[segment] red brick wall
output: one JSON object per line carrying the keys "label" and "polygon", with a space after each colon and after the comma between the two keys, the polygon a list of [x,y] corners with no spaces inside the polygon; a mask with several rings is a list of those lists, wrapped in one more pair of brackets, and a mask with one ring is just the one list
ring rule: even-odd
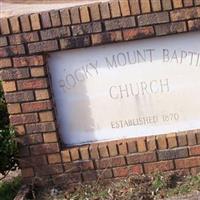
{"label": "red brick wall", "polygon": [[34,181],[37,176],[45,180],[52,181],[57,184],[63,182],[68,184],[83,181],[95,180],[99,177],[104,178],[122,177],[137,173],[150,173],[158,170],[163,171],[182,169],[187,172],[196,173],[200,171],[200,130],[148,137],[94,144],[70,148],[63,148],[59,139],[54,112],[54,107],[47,70],[48,53],[65,49],[80,48],[109,43],[140,39],[192,31],[200,31],[200,0],[115,0],[108,3],[91,4],[87,6],[76,7],[15,17],[0,19],[0,78],[4,81],[3,86],[10,116],[10,121],[17,131],[21,142],[20,155],[20,164],[24,181],[29,182]]}

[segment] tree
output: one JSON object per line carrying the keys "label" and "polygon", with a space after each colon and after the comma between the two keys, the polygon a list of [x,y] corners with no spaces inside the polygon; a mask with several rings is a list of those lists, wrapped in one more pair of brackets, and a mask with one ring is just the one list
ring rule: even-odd
{"label": "tree", "polygon": [[16,158],[18,152],[17,149],[17,143],[15,139],[15,132],[13,128],[9,125],[9,121],[7,109],[4,97],[1,81],[0,83],[0,173],[5,177],[8,173],[9,171],[14,170],[17,168],[18,164],[18,162]]}

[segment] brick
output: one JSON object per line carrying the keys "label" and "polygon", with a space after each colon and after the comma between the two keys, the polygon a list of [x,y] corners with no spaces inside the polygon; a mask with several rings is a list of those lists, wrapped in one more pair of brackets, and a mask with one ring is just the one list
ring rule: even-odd
{"label": "brick", "polygon": [[157,161],[156,154],[155,152],[149,152],[145,153],[139,153],[131,154],[126,156],[127,162],[129,164],[137,164],[141,163],[152,162]]}
{"label": "brick", "polygon": [[10,32],[10,31],[7,18],[1,18],[0,21],[0,28],[2,36],[3,35],[11,33]]}
{"label": "brick", "polygon": [[166,136],[164,135],[160,135],[162,136],[157,136],[156,139],[157,139],[157,143],[158,149],[167,149],[167,145]]}
{"label": "brick", "polygon": [[128,166],[129,174],[130,175],[136,175],[144,173],[143,172],[143,170],[142,165],[131,165],[133,166]]}
{"label": "brick", "polygon": [[96,160],[95,159],[95,164],[97,169],[105,169],[113,167],[112,166],[112,158],[102,158],[104,159]]}
{"label": "brick", "polygon": [[100,144],[98,147],[100,157],[102,158],[109,157],[108,148],[107,150],[107,145],[103,144]]}
{"label": "brick", "polygon": [[7,46],[8,45],[7,38],[8,37],[0,37],[0,47]]}
{"label": "brick", "polygon": [[136,141],[132,140],[128,140],[130,141],[127,141],[128,151],[128,153],[133,153],[137,152],[137,145]]}
{"label": "brick", "polygon": [[[18,136],[26,135],[25,134],[25,129],[24,125],[18,125],[20,126],[15,126],[15,130]],[[21,147],[20,146],[20,148],[21,148]]]}
{"label": "brick", "polygon": [[114,178],[115,177],[127,177],[128,175],[137,174],[142,174],[142,166],[140,165],[132,165],[134,166],[122,167],[118,167],[113,169]]}
{"label": "brick", "polygon": [[15,16],[10,18],[9,19],[10,25],[12,33],[19,33],[20,32],[20,28],[19,21],[17,16]]}
{"label": "brick", "polygon": [[68,172],[72,173],[73,172],[78,172],[83,171],[90,170],[94,169],[94,166],[92,161],[90,160],[86,160],[88,161],[76,161],[72,163],[68,163],[64,165],[65,171]]}
{"label": "brick", "polygon": [[4,92],[11,92],[16,91],[16,86],[15,81],[4,81],[3,84],[3,88]]}
{"label": "brick", "polygon": [[195,0],[195,2],[194,2],[196,6],[199,5],[200,5],[200,0]]}
{"label": "brick", "polygon": [[148,0],[140,0],[141,9],[142,13],[146,13],[151,12],[150,1]]}
{"label": "brick", "polygon": [[119,4],[118,1],[110,1],[112,2],[108,2],[110,3],[110,7],[111,13],[112,18],[118,17],[122,16],[121,15]]}
{"label": "brick", "polygon": [[182,0],[172,0],[173,6],[175,9],[178,8],[179,8],[183,7]]}
{"label": "brick", "polygon": [[200,167],[194,167],[196,168],[191,168],[191,174],[194,176],[198,175],[200,172]]}
{"label": "brick", "polygon": [[71,159],[70,155],[69,150],[63,150],[65,151],[61,151],[62,160],[64,163],[72,161],[71,160]]}
{"label": "brick", "polygon": [[162,0],[162,4],[163,10],[172,10],[172,4],[171,0]]}
{"label": "brick", "polygon": [[50,16],[53,28],[54,27],[56,27],[61,25],[61,21],[60,17],[59,12],[58,10],[53,10],[51,11],[50,12]]}
{"label": "brick", "polygon": [[48,87],[47,79],[45,78],[40,78],[36,79],[32,79],[22,80],[17,81],[17,84],[18,90],[22,90],[35,89],[43,89]]}
{"label": "brick", "polygon": [[97,170],[98,179],[108,179],[113,177],[112,170],[110,169],[105,169],[103,170]]}
{"label": "brick", "polygon": [[72,24],[77,24],[81,22],[80,19],[79,11],[78,7],[74,7],[69,10],[71,15],[71,20]]}
{"label": "brick", "polygon": [[102,19],[110,19],[111,17],[109,6],[108,2],[102,2],[104,3],[100,3],[100,11]]}
{"label": "brick", "polygon": [[200,144],[200,132],[197,132],[196,135],[197,140],[197,144]]}
{"label": "brick", "polygon": [[55,123],[53,122],[42,122],[44,123],[29,124],[26,125],[26,129],[28,134],[34,133],[47,132],[51,132],[56,131]]}
{"label": "brick", "polygon": [[73,161],[81,159],[80,158],[78,148],[73,148],[69,150],[71,151],[70,152],[71,158]]}
{"label": "brick", "polygon": [[189,147],[189,152],[191,156],[193,156],[200,155],[200,145],[196,146]]}
{"label": "brick", "polygon": [[0,69],[7,68],[11,67],[12,66],[11,59],[9,58],[1,58],[0,61]]}
{"label": "brick", "polygon": [[3,47],[1,48],[0,49],[0,58],[7,57],[9,56],[8,48],[9,49],[8,47]]}
{"label": "brick", "polygon": [[51,21],[50,17],[49,12],[44,12],[40,13],[42,27],[45,28],[49,28],[53,25],[51,25]]}
{"label": "brick", "polygon": [[178,146],[187,146],[187,140],[186,133],[184,132],[180,133],[179,134],[178,132],[177,137]]}
{"label": "brick", "polygon": [[186,147],[182,147],[174,149],[161,150],[157,152],[158,154],[158,159],[161,160],[168,160],[181,158],[188,157],[188,151]]}
{"label": "brick", "polygon": [[144,138],[140,138],[138,139],[137,140],[137,146],[138,152],[143,152],[147,151],[146,143],[146,139]]}
{"label": "brick", "polygon": [[100,19],[100,14],[99,7],[98,3],[93,3],[95,4],[91,4],[90,3],[89,8],[91,19],[93,21],[101,20]]}
{"label": "brick", "polygon": [[173,148],[177,147],[177,143],[176,134],[168,134],[166,138],[167,138],[168,148]]}
{"label": "brick", "polygon": [[160,0],[151,0],[151,4],[153,12],[160,11],[161,11],[161,4]]}
{"label": "brick", "polygon": [[165,161],[150,163],[145,163],[144,166],[145,173],[149,173],[160,172],[169,171],[174,169],[174,166],[173,161],[169,160],[170,161]]}
{"label": "brick", "polygon": [[197,20],[189,20],[188,22],[188,26],[190,31],[196,31],[200,30],[200,19],[195,19]]}
{"label": "brick", "polygon": [[89,182],[97,180],[97,172],[95,171],[87,171],[82,173],[83,179],[85,182]]}
{"label": "brick", "polygon": [[44,133],[43,135],[44,143],[50,143],[57,142],[58,141],[56,132],[53,132],[49,133]]}
{"label": "brick", "polygon": [[30,156],[29,148],[26,146],[21,146],[19,149],[19,153],[20,157],[26,157]]}
{"label": "brick", "polygon": [[53,182],[55,185],[59,185],[61,186],[67,184],[73,184],[78,183],[82,181],[81,175],[78,171],[78,173],[67,173],[59,175],[54,175],[53,178]]}
{"label": "brick", "polygon": [[97,145],[90,145],[89,150],[91,159],[99,159],[100,156],[99,155],[98,149]]}
{"label": "brick", "polygon": [[91,21],[90,20],[89,11],[87,6],[81,6],[80,9],[80,14],[82,24],[83,23]]}
{"label": "brick", "polygon": [[127,177],[129,173],[129,171],[127,167],[116,167],[118,168],[114,168],[113,171],[114,177]]}
{"label": "brick", "polygon": [[126,142],[120,142],[117,144],[118,150],[120,155],[127,155],[128,151]]}
{"label": "brick", "polygon": [[44,77],[46,74],[44,67],[35,67],[30,69],[31,75],[33,77]]}
{"label": "brick", "polygon": [[9,93],[5,94],[5,98],[7,103],[12,103],[23,102],[32,101],[34,100],[34,96],[32,91],[21,91],[23,92],[19,92]]}
{"label": "brick", "polygon": [[10,57],[19,55],[23,55],[25,54],[25,50],[24,45],[17,45],[13,46],[8,46],[0,48],[0,57]]}
{"label": "brick", "polygon": [[32,66],[36,66],[43,65],[44,63],[44,61],[43,56],[39,56],[35,55],[37,56],[31,56],[21,57],[17,57],[13,58],[13,63],[14,67],[19,67]]}
{"label": "brick", "polygon": [[29,167],[33,167],[38,165],[39,166],[43,165],[47,165],[47,161],[45,156],[43,155],[41,156],[35,156],[24,158],[20,158],[19,161],[20,167],[24,168]]}
{"label": "brick", "polygon": [[41,134],[36,134],[32,135],[26,135],[23,137],[18,138],[21,139],[22,144],[25,145],[31,145],[36,144],[43,143],[43,139]]}
{"label": "brick", "polygon": [[48,90],[46,89],[42,89],[44,90],[35,90],[35,94],[36,100],[45,100],[50,98],[50,95]]}
{"label": "brick", "polygon": [[59,153],[55,153],[57,154],[50,154],[47,156],[48,160],[48,163],[51,164],[56,164],[61,163],[61,157]]}
{"label": "brick", "polygon": [[89,155],[88,146],[84,146],[86,147],[81,147],[80,150],[81,159],[84,160],[89,160]]}
{"label": "brick", "polygon": [[125,41],[132,40],[134,40],[144,38],[152,37],[154,35],[154,31],[153,27],[149,26],[149,27],[136,28],[123,30],[123,34],[124,38]]}
{"label": "brick", "polygon": [[19,103],[15,103],[17,104],[7,104],[8,113],[11,114],[16,114],[21,113],[21,108]]}
{"label": "brick", "polygon": [[96,165],[97,168],[100,169],[104,169],[114,167],[124,166],[126,164],[125,159],[123,156],[116,156],[118,157],[106,158],[105,158],[98,160],[95,161]]}
{"label": "brick", "polygon": [[56,164],[52,165],[40,166],[35,167],[35,169],[37,176],[42,176],[51,175],[63,173],[63,168],[61,164]]}
{"label": "brick", "polygon": [[25,168],[21,170],[22,176],[22,177],[26,178],[24,177],[33,177],[34,175],[34,173],[33,168]]}
{"label": "brick", "polygon": [[95,45],[108,43],[122,41],[122,32],[120,31],[111,31],[113,32],[108,32],[96,34],[92,34],[92,44]]}
{"label": "brick", "polygon": [[112,142],[113,143],[109,143],[108,146],[109,156],[117,156],[118,154],[116,143]]}
{"label": "brick", "polygon": [[188,7],[193,6],[193,0],[183,0],[184,7]]}
{"label": "brick", "polygon": [[124,166],[126,163],[124,156],[119,156],[115,157],[109,158],[111,161],[112,167],[115,167]]}
{"label": "brick", "polygon": [[78,37],[73,37],[65,39],[60,39],[60,43],[61,49],[68,49],[77,48],[81,48],[85,47],[90,46],[90,37],[88,36],[80,36]]}
{"label": "brick", "polygon": [[0,71],[0,79],[3,80],[13,80],[26,78],[30,77],[29,73],[28,68],[18,69],[10,68],[12,69],[7,69]]}
{"label": "brick", "polygon": [[57,40],[48,40],[50,41],[37,42],[28,44],[29,53],[32,53],[30,54],[34,53],[45,52],[49,52],[54,51],[58,49],[58,45]]}
{"label": "brick", "polygon": [[69,27],[61,27],[59,28],[54,28],[46,30],[44,30],[40,31],[40,33],[42,40],[47,40],[56,38],[60,38],[70,36],[70,31]]}
{"label": "brick", "polygon": [[161,35],[165,35],[177,33],[185,32],[187,31],[187,27],[185,22],[176,22],[174,23],[166,24],[156,25],[155,27],[156,35],[161,36]]}
{"label": "brick", "polygon": [[127,0],[119,0],[119,3],[121,11],[122,16],[129,16],[130,14],[129,1]]}
{"label": "brick", "polygon": [[30,17],[31,24],[32,30],[37,30],[41,29],[40,20],[39,18],[39,14],[31,14]]}
{"label": "brick", "polygon": [[34,42],[39,41],[39,37],[37,32],[33,32],[29,33],[23,33],[11,35],[9,36],[9,40],[11,45],[15,45],[25,43]]}
{"label": "brick", "polygon": [[29,18],[29,15],[23,15],[19,17],[21,27],[23,32],[26,32],[31,31],[31,26]]}
{"label": "brick", "polygon": [[41,112],[39,113],[39,117],[41,122],[49,122],[54,120],[53,113],[52,111],[44,111],[46,112]]}
{"label": "brick", "polygon": [[169,22],[169,16],[167,12],[161,12],[157,13],[154,13],[142,15],[138,16],[138,22],[139,26],[149,25],[153,24],[164,23]]}
{"label": "brick", "polygon": [[129,0],[130,7],[131,13],[132,15],[136,15],[140,14],[140,9],[139,0]]}
{"label": "brick", "polygon": [[61,21],[63,26],[66,25],[70,25],[71,23],[69,12],[69,10],[67,9],[62,9],[61,11],[60,9]]}
{"label": "brick", "polygon": [[148,151],[153,151],[157,149],[156,140],[155,136],[149,136],[149,138],[148,136],[146,140],[147,144],[147,147]]}
{"label": "brick", "polygon": [[29,112],[33,112],[42,111],[51,110],[52,108],[52,102],[49,100],[45,100],[47,101],[38,101],[34,102],[24,103],[21,104],[22,110],[24,113]]}
{"label": "brick", "polygon": [[97,33],[102,31],[101,23],[99,22],[94,22],[85,24],[78,25],[74,25],[70,28],[72,28],[72,33],[74,36],[86,34],[91,33]]}
{"label": "brick", "polygon": [[190,146],[195,145],[197,144],[196,137],[196,131],[195,130],[193,131],[188,131],[187,134],[188,145]]}
{"label": "brick", "polygon": [[176,169],[182,169],[195,167],[199,167],[200,165],[200,157],[192,157],[185,159],[181,159],[175,160],[175,163]]}
{"label": "brick", "polygon": [[49,154],[59,152],[59,147],[57,143],[50,143],[48,144],[39,144],[31,146],[30,145],[30,150],[32,155],[36,155]]}
{"label": "brick", "polygon": [[38,118],[38,116],[35,112],[34,114],[32,113],[30,114],[25,114],[11,115],[10,117],[10,121],[12,125],[18,125],[30,123],[35,123],[39,121]]}
{"label": "brick", "polygon": [[136,26],[135,17],[128,17],[124,18],[121,18],[109,20],[107,20],[104,22],[106,30],[113,30],[117,29],[126,28],[134,27]]}
{"label": "brick", "polygon": [[191,8],[188,8],[176,10],[174,10],[170,12],[171,20],[173,21],[177,21],[189,19],[194,19],[200,17],[200,7],[195,7]]}

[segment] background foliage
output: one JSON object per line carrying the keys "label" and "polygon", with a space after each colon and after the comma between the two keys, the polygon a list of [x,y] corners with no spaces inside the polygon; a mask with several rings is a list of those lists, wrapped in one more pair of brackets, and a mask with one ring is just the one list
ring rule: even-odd
{"label": "background foliage", "polygon": [[15,170],[18,165],[17,158],[16,160],[17,152],[17,143],[15,139],[15,131],[11,128],[9,124],[9,120],[7,110],[5,101],[1,82],[0,83],[0,173],[5,176],[10,170]]}

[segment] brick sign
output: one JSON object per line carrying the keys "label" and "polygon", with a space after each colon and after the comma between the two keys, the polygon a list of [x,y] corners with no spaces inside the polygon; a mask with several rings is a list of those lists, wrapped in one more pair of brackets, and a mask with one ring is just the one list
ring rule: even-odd
{"label": "brick sign", "polygon": [[98,141],[131,137],[137,137],[181,131],[190,130],[199,128],[200,112],[196,108],[200,107],[200,101],[196,96],[200,91],[200,45],[194,42],[200,40],[200,35],[197,33],[188,33],[180,36],[169,36],[165,38],[158,38],[120,44],[113,44],[87,49],[66,51],[51,54],[49,61],[51,75],[52,79],[57,111],[57,117],[60,131],[64,143],[70,145],[79,144]]}
{"label": "brick sign", "polygon": [[157,171],[181,170],[185,173],[198,173],[200,169],[200,114],[199,110],[200,78],[200,0],[111,0],[86,5],[4,18],[0,18],[0,78],[3,82],[3,87],[11,124],[16,131],[20,145],[20,157],[19,161],[24,182],[31,184],[41,180],[43,184],[49,182],[60,185],[66,185],[95,180],[123,177],[133,174],[151,173]]}

